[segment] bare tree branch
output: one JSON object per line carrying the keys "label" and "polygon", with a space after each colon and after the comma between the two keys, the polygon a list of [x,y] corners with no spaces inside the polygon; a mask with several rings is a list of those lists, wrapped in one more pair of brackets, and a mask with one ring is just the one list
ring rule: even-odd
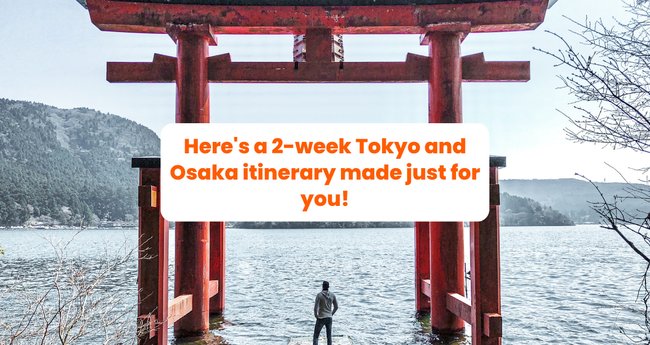
{"label": "bare tree branch", "polygon": [[[561,44],[561,48],[555,51],[533,48],[555,59],[557,67],[563,68],[566,72],[559,76],[563,87],[575,100],[570,103],[571,111],[559,110],[570,122],[565,132],[569,140],[580,143],[592,143],[615,149],[626,149],[650,155],[650,28],[650,3],[645,0],[633,2],[621,2],[630,17],[610,25],[601,20],[591,21],[587,18],[581,22],[569,18],[575,29],[570,32],[579,41],[579,46],[572,44],[567,37],[550,32]],[[650,291],[648,287],[648,275],[650,271],[650,188],[647,181],[639,181],[646,184],[633,184],[619,171],[612,167],[627,184],[621,195],[615,195],[611,198],[606,197],[598,185],[583,175],[578,175],[588,181],[598,193],[600,200],[590,203],[593,210],[600,215],[602,228],[615,232],[632,251],[646,263],[637,297],[643,295],[645,337],[629,340],[650,344]],[[646,209],[630,209],[625,207],[625,203],[632,200],[642,201]],[[647,160],[638,170],[642,172],[650,172],[650,160]]]}
{"label": "bare tree branch", "polygon": [[68,254],[67,249],[76,235],[70,240],[62,244],[49,241],[55,253],[55,258],[49,278],[50,285],[41,293],[31,291],[28,287],[20,286],[26,282],[21,282],[4,292],[0,292],[0,297],[22,300],[25,312],[12,324],[0,322],[0,336],[0,345],[27,344],[71,344],[86,343],[109,344],[135,344],[134,310],[136,306],[123,300],[124,296],[101,292],[111,275],[124,270],[126,265],[134,262],[137,248],[128,249],[125,243],[117,255],[107,253],[97,262],[93,262],[93,267],[88,267],[88,262],[82,262]]}

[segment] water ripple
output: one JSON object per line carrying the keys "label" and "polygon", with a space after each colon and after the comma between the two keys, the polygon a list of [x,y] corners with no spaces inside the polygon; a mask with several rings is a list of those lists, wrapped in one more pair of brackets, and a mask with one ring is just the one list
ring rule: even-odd
{"label": "water ripple", "polygon": [[[384,344],[411,345],[432,344],[456,344],[459,340],[432,340],[427,333],[427,320],[417,320],[414,315],[413,272],[413,231],[409,229],[363,229],[265,230],[227,229],[227,309],[223,318],[213,320],[214,334],[230,345],[286,345],[290,338],[310,336],[313,326],[312,305],[322,280],[329,280],[341,307],[334,320],[334,333],[348,335],[358,345]],[[644,265],[615,235],[595,226],[558,228],[502,228],[502,294],[505,344],[623,344],[631,342],[630,337],[642,337],[643,308],[635,299]],[[48,242],[64,242],[73,237],[74,231],[4,230],[0,232],[0,243],[7,253],[0,257],[0,291],[17,286],[27,290],[37,291],[48,286],[48,275],[53,272],[54,253]],[[91,272],[99,268],[107,256],[136,245],[137,232],[124,230],[103,230],[78,233],[67,250],[80,266]],[[123,297],[124,310],[136,304],[136,260],[109,277],[101,289],[102,293]],[[10,321],[21,314],[20,304],[14,299],[0,299],[0,317]],[[171,231],[170,273],[173,273],[173,236]],[[170,278],[170,297],[173,292],[173,274]]]}

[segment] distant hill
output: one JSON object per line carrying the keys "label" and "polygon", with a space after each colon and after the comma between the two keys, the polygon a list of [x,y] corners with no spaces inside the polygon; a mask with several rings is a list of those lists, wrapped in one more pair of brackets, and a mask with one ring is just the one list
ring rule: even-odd
{"label": "distant hill", "polygon": [[[576,223],[600,223],[600,218],[590,207],[589,202],[597,202],[601,200],[595,188],[587,181],[575,179],[551,179],[547,180],[500,180],[501,191],[513,195],[533,199],[566,215]],[[627,194],[625,190],[630,186],[624,183],[595,183],[611,202],[614,195],[622,196]],[[649,203],[639,200],[625,200],[620,204],[623,208],[631,212],[638,210],[648,212]],[[650,192],[650,186],[635,185],[635,186],[645,188]]]}
{"label": "distant hill", "polygon": [[543,205],[536,201],[529,198],[518,197],[507,193],[501,193],[500,220],[502,226],[558,226],[575,225],[573,221],[568,217],[549,206]]}
{"label": "distant hill", "polygon": [[[529,198],[520,197],[501,192],[500,222],[502,226],[560,226],[575,225],[573,221],[568,217],[549,206],[543,205],[536,201]],[[323,228],[399,228],[414,227],[414,222],[232,222],[228,225],[234,228],[259,229],[271,229],[275,228],[288,229]]]}
{"label": "distant hill", "polygon": [[84,108],[70,109],[61,109],[38,103],[0,99],[0,226],[5,226],[42,223],[47,224],[56,223],[74,225],[96,223],[101,220],[135,220],[136,214],[137,171],[129,166],[132,156],[159,154],[159,139],[153,131],[130,120]]}

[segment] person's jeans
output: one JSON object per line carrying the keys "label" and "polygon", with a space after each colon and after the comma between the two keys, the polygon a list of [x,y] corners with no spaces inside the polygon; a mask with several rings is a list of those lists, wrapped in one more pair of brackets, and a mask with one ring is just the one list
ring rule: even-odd
{"label": "person's jeans", "polygon": [[332,331],[331,333],[332,325],[332,319],[331,317],[327,317],[325,318],[317,318],[317,320],[315,326],[313,338],[313,345],[318,345],[318,339],[323,326],[327,327],[326,328],[327,341],[327,345],[332,345]]}

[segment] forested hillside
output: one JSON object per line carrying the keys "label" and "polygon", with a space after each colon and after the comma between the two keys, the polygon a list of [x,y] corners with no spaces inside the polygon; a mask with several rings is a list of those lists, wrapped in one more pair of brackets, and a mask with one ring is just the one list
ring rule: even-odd
{"label": "forested hillside", "polygon": [[574,225],[574,222],[565,215],[546,205],[542,205],[538,202],[529,198],[518,197],[507,193],[501,193],[501,197],[500,218],[502,226],[551,226]]}
{"label": "forested hillside", "polygon": [[129,166],[132,156],[159,154],[159,139],[153,131],[132,121],[120,117],[83,108],[66,110],[36,103],[0,99],[0,226],[5,226],[41,223],[50,224],[88,225],[103,220],[133,220],[136,214],[137,171]]}

